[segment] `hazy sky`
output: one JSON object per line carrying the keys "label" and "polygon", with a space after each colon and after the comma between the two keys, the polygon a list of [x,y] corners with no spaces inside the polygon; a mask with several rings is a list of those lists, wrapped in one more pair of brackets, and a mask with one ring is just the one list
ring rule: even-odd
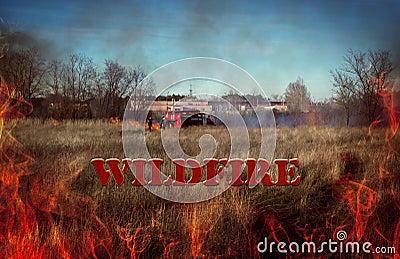
{"label": "hazy sky", "polygon": [[51,57],[62,57],[74,52],[83,53],[93,58],[95,63],[102,65],[105,59],[117,59],[120,63],[128,65],[141,64],[150,72],[160,66],[178,59],[199,56],[216,57],[232,62],[246,70],[258,81],[267,94],[282,94],[289,83],[295,81],[297,77],[301,76],[316,101],[331,96],[331,77],[329,71],[339,67],[347,50],[385,49],[392,50],[393,61],[397,62],[400,52],[400,1],[257,1],[97,1],[25,1],[15,0],[3,2],[0,7],[0,17],[13,26],[38,39],[44,55]]}

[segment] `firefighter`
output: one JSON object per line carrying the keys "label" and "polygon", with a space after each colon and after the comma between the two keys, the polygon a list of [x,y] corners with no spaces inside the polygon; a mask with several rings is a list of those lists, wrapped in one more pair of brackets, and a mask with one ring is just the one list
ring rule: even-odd
{"label": "firefighter", "polygon": [[150,115],[148,118],[148,124],[149,130],[151,133],[152,125],[152,118]]}
{"label": "firefighter", "polygon": [[163,115],[161,120],[160,127],[162,129],[164,129],[165,125],[165,116]]}

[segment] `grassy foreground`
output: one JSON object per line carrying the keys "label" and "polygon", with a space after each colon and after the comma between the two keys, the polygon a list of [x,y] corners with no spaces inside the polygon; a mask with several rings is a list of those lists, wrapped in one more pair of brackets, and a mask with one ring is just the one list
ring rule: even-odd
{"label": "grassy foreground", "polygon": [[[121,125],[100,121],[64,121],[55,125],[50,121],[41,121],[26,119],[17,122],[12,134],[22,145],[20,149],[33,158],[28,167],[30,172],[20,177],[18,192],[22,201],[34,211],[37,230],[25,238],[35,241],[34,250],[46,256],[95,257],[101,258],[114,257],[192,258],[211,257],[225,258],[234,257],[258,257],[257,244],[266,237],[271,241],[308,241],[321,242],[334,237],[338,230],[345,230],[352,241],[368,241],[377,246],[395,246],[400,251],[395,239],[399,236],[400,158],[394,151],[399,152],[400,142],[398,135],[388,139],[385,128],[338,128],[318,127],[278,128],[276,149],[274,158],[299,158],[302,183],[297,187],[268,187],[260,185],[251,189],[245,186],[233,187],[214,199],[196,204],[180,204],[166,201],[153,195],[143,187],[134,187],[129,184],[131,180],[128,176],[123,185],[118,188],[112,179],[106,187],[102,186],[90,160],[95,157],[124,159],[121,136]],[[220,157],[229,157],[229,136],[223,128],[193,127],[181,129],[180,136],[182,149],[189,153],[196,154],[198,137],[205,133],[213,135],[221,145],[216,154]],[[163,158],[159,131],[153,131],[145,136],[151,155]],[[259,132],[250,130],[250,139]],[[4,242],[5,249],[13,244]],[[391,153],[387,142],[394,148]]]}

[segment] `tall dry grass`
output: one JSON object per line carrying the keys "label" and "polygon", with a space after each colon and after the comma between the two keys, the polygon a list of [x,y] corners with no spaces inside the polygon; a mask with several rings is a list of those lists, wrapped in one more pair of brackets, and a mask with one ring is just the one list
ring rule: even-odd
{"label": "tall dry grass", "polygon": [[[117,187],[112,178],[106,186],[102,186],[89,160],[96,157],[124,159],[121,137],[121,125],[100,121],[62,121],[55,126],[51,121],[19,120],[12,134],[23,144],[25,151],[36,160],[29,166],[33,174],[22,179],[20,193],[26,202],[30,202],[40,210],[44,207],[39,205],[46,202],[52,202],[51,212],[59,223],[59,235],[83,235],[82,230],[94,228],[93,214],[110,233],[110,243],[94,250],[96,255],[109,253],[114,257],[152,257],[156,258],[199,257],[259,257],[256,246],[265,236],[282,240],[320,240],[332,238],[339,226],[355,233],[356,217],[352,210],[352,200],[347,199],[353,185],[340,184],[346,181],[361,183],[377,193],[370,215],[362,215],[369,226],[362,238],[388,246],[393,240],[395,227],[399,219],[399,211],[392,193],[399,194],[399,178],[400,168],[399,157],[395,155],[389,156],[385,136],[385,129],[376,128],[371,132],[366,128],[337,128],[304,126],[295,128],[277,128],[277,143],[274,158],[300,158],[301,184],[297,187],[266,187],[261,185],[251,189],[245,186],[233,187],[214,199],[196,204],[180,204],[166,201],[153,195],[144,188],[130,186],[133,176],[127,173],[124,185]],[[180,143],[186,154],[195,155],[199,153],[198,140],[205,133],[213,135],[218,143],[216,158],[228,157],[230,148],[229,135],[225,128],[211,127],[192,127],[182,129],[180,133]],[[173,168],[171,162],[165,157],[159,131],[146,132],[146,139],[150,154],[165,159],[164,167],[167,172]],[[259,131],[250,129],[251,157],[258,152],[256,141]],[[30,191],[33,182],[40,186],[40,194]],[[399,136],[391,140],[395,147],[399,147]],[[364,197],[355,196],[360,204],[365,204]],[[271,171],[276,171],[276,166],[272,165]]]}

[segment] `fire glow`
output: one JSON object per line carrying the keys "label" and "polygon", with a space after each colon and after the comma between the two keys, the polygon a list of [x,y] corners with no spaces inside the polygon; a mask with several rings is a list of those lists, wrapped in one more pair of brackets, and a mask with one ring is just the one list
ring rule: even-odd
{"label": "fire glow", "polygon": [[[182,186],[199,184],[202,178],[203,172],[201,164],[196,159],[174,159],[173,162],[175,166],[175,180],[170,174],[165,181],[161,179],[161,165],[164,161],[158,158],[150,159],[134,159],[126,158],[122,160],[123,165],[120,169],[120,160],[116,158],[112,158],[105,160],[101,158],[93,158],[91,162],[95,168],[101,182],[103,186],[107,185],[112,173],[117,185],[122,185],[124,181],[124,174],[127,173],[133,163],[135,170],[135,180],[131,183],[135,186],[150,185]],[[240,186],[244,184],[252,187],[258,185],[257,174],[261,179],[261,183],[265,186],[287,186],[291,185],[296,186],[300,185],[301,177],[296,172],[295,168],[299,168],[299,161],[297,158],[291,159],[275,159],[274,162],[278,167],[277,180],[273,181],[269,171],[270,167],[270,163],[265,159],[257,159],[250,158],[245,160],[239,159],[219,159],[212,158],[203,160],[206,165],[206,178],[202,183],[207,186],[215,186],[219,184],[216,175],[223,179],[225,172],[224,168],[231,165],[231,179],[228,183],[233,186]],[[151,181],[145,180],[145,167],[146,163],[151,164]],[[185,163],[192,169],[192,175],[189,181],[185,182]],[[248,168],[247,178],[244,182],[241,178],[243,162]],[[109,166],[110,170],[105,169],[105,163]],[[259,168],[257,169],[257,163]]]}
{"label": "fire glow", "polygon": [[[23,119],[28,114],[32,112],[33,106],[22,98],[6,85],[0,85],[0,222],[0,258],[78,258],[82,257],[101,258],[109,258],[112,247],[110,232],[95,212],[91,217],[83,217],[83,211],[79,208],[83,204],[96,212],[96,203],[88,197],[73,192],[68,189],[69,184],[82,170],[77,170],[61,179],[52,187],[44,187],[42,178],[29,169],[29,164],[34,163],[34,158],[23,152],[23,145],[16,140],[11,134],[11,130],[19,119]],[[78,231],[70,226],[82,225],[84,221],[90,227]],[[21,196],[21,190],[26,190],[25,194]],[[29,178],[29,192],[26,188]]]}
{"label": "fire glow", "polygon": [[[55,257],[70,258],[87,257],[96,258],[127,257],[136,258],[146,255],[146,250],[150,250],[152,239],[161,240],[164,257],[169,258],[185,255],[181,250],[181,246],[185,241],[168,237],[162,230],[162,221],[158,218],[163,212],[162,206],[151,217],[151,224],[141,226],[113,224],[107,223],[113,220],[100,213],[94,200],[70,190],[71,181],[80,173],[80,169],[66,175],[53,185],[45,185],[41,178],[27,166],[35,159],[20,151],[24,148],[10,133],[14,120],[25,117],[21,110],[29,110],[30,106],[21,99],[12,98],[6,88],[0,88],[0,131],[3,135],[0,139],[1,199],[4,203],[0,207],[1,216],[0,221],[0,257],[14,257],[25,258],[29,257],[46,258]],[[393,157],[397,158],[399,153],[394,141],[399,127],[399,112],[393,108],[392,94],[386,93],[385,107],[390,113],[390,127],[386,130],[385,140],[388,145],[388,153],[375,178],[367,179],[358,183],[356,179],[346,178],[334,183],[334,201],[343,203],[348,210],[337,220],[327,219],[326,225],[285,226],[286,222],[277,215],[270,214],[260,216],[268,235],[268,239],[277,242],[290,242],[294,240],[290,235],[293,228],[298,232],[301,240],[312,242],[327,238],[325,232],[333,235],[344,229],[349,233],[348,241],[359,241],[372,240],[374,245],[386,245],[395,247],[397,252],[392,257],[399,258],[400,220],[393,223],[391,233],[381,223],[377,214],[385,211],[379,205],[379,193],[381,186],[388,188],[395,206],[400,209],[399,194],[395,184],[396,173],[386,166],[386,162]],[[196,259],[206,250],[202,248],[206,242],[210,232],[218,230],[216,226],[223,212],[219,203],[215,203],[209,211],[199,207],[190,207],[184,221],[190,234],[190,254]],[[128,172],[130,163],[139,160],[127,159],[122,160],[124,166],[120,168],[121,161],[117,159],[102,160],[102,166],[110,166],[108,180],[114,172],[109,161],[116,160],[115,166],[121,171],[122,177]],[[255,232],[240,220],[245,231],[250,254],[257,247]],[[224,167],[233,164],[228,160],[217,160],[214,176],[224,177]],[[291,176],[287,166],[297,169],[291,158],[280,166],[287,182]],[[249,168],[249,164],[254,163],[253,177],[258,173],[260,177],[260,169],[256,172],[256,165],[261,168],[263,161],[243,161]],[[33,177],[28,190],[23,178],[29,175]],[[232,206],[242,214],[246,212],[239,203]],[[153,167],[154,160],[144,160],[144,163]],[[82,207],[89,208],[90,216],[86,214]],[[113,231],[118,233],[113,243],[112,235]],[[279,169],[280,158],[275,163]],[[82,161],[72,160],[72,165]],[[77,226],[87,226],[76,231]],[[161,162],[156,169],[161,169]],[[7,127],[1,127],[7,122]],[[390,259],[392,254],[385,257]]]}

